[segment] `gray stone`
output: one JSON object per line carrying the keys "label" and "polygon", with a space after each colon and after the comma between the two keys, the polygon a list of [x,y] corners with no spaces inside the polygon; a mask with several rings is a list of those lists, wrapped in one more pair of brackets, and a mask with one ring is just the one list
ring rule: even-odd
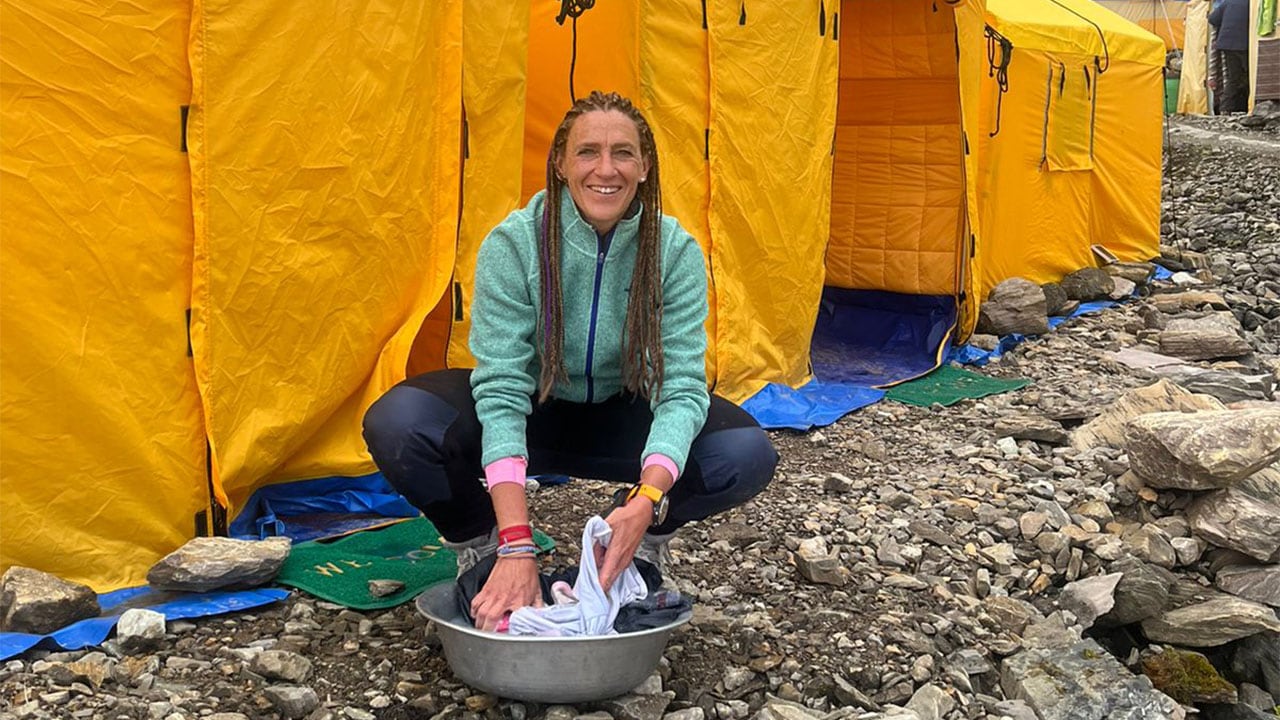
{"label": "gray stone", "polygon": [[1047,523],[1049,518],[1045,513],[1034,511],[1029,511],[1022,514],[1019,518],[1019,527],[1021,535],[1027,539],[1033,539],[1037,537],[1043,529]]}
{"label": "gray stone", "polygon": [[405,584],[401,581],[388,579],[376,579],[368,581],[368,587],[370,595],[377,598],[387,597],[399,593],[405,588]]}
{"label": "gray stone", "polygon": [[976,330],[980,333],[1002,336],[1014,333],[1025,335],[1041,335],[1049,332],[1045,294],[1039,286],[1029,280],[1014,277],[999,283],[981,304]]}
{"label": "gray stone", "polygon": [[1036,608],[1025,601],[1005,596],[992,596],[983,601],[982,608],[994,621],[998,629],[1017,634],[1022,634],[1029,623],[1040,616]]}
{"label": "gray stone", "polygon": [[922,538],[942,547],[949,547],[957,545],[955,538],[953,536],[929,521],[916,519],[909,522],[908,529],[914,536]]}
{"label": "gray stone", "polygon": [[1257,685],[1276,698],[1280,698],[1280,633],[1267,632],[1257,634],[1240,641],[1231,647],[1228,665],[1232,677]]}
{"label": "gray stone", "polygon": [[1132,297],[1137,292],[1137,285],[1133,282],[1123,277],[1113,276],[1114,288],[1108,297],[1113,300],[1122,301]]}
{"label": "gray stone", "polygon": [[876,550],[876,558],[882,564],[901,568],[905,568],[908,564],[902,553],[901,549],[897,542],[891,537],[886,537],[879,545]]}
{"label": "gray stone", "polygon": [[1045,617],[1034,620],[1023,630],[1023,638],[1026,648],[1062,648],[1071,646],[1080,640],[1080,628],[1076,626],[1068,626],[1061,612],[1056,611]]}
{"label": "gray stone", "polygon": [[1069,299],[1084,302],[1108,299],[1115,290],[1115,279],[1102,268],[1094,267],[1086,267],[1075,271],[1065,276],[1060,283],[1062,289]]}
{"label": "gray stone", "polygon": [[833,687],[832,694],[836,701],[847,707],[856,707],[879,712],[883,707],[863,692],[855,685],[847,679],[839,675],[832,676]]}
{"label": "gray stone", "polygon": [[1236,483],[1235,488],[1244,493],[1263,501],[1280,507],[1280,465],[1275,465],[1264,469]]}
{"label": "gray stone", "polygon": [[1036,713],[1025,701],[1020,699],[1014,700],[1003,700],[995,703],[993,710],[996,715],[1002,718],[1008,718],[1011,720],[1041,720]]}
{"label": "gray stone", "polygon": [[1071,432],[1071,444],[1075,449],[1084,450],[1096,447],[1123,447],[1126,423],[1136,417],[1155,412],[1173,411],[1188,412],[1202,410],[1221,410],[1226,409],[1222,402],[1209,396],[1193,394],[1162,378],[1153,384],[1127,392],[1095,418]]}
{"label": "gray stone", "polygon": [[1096,624],[1106,627],[1114,627],[1130,624],[1161,613],[1169,603],[1169,590],[1174,582],[1173,576],[1163,569],[1132,559],[1127,563],[1118,563],[1112,568],[1121,572],[1122,577],[1115,590],[1115,604],[1111,611],[1097,619]]}
{"label": "gray stone", "polygon": [[1176,702],[1154,689],[1146,677],[1133,675],[1092,639],[1086,639],[1066,648],[1027,649],[1004,660],[1001,671],[1001,684],[1007,698],[1024,700],[1036,713],[1040,720],[1164,720],[1185,716]]}
{"label": "gray stone", "polygon": [[941,720],[949,714],[956,704],[955,700],[941,688],[932,684],[927,684],[917,689],[906,705],[906,709],[914,711],[921,720]]}
{"label": "gray stone", "polygon": [[1221,597],[1169,611],[1142,621],[1143,634],[1152,642],[1167,643],[1190,647],[1215,647],[1265,631],[1280,632],[1280,621],[1273,610],[1264,605],[1233,597]]}
{"label": "gray stone", "polygon": [[752,719],[755,720],[816,720],[823,715],[799,703],[790,701],[771,695],[766,695],[766,702]]}
{"label": "gray stone", "polygon": [[954,652],[946,658],[949,666],[960,670],[969,675],[980,675],[993,669],[989,661],[980,651],[970,648],[963,648]]}
{"label": "gray stone", "polygon": [[663,689],[663,684],[661,674],[655,671],[639,685],[631,691],[631,694],[646,695],[659,694]]}
{"label": "gray stone", "polygon": [[1199,498],[1187,510],[1193,532],[1213,544],[1241,552],[1264,562],[1280,562],[1280,506],[1262,501],[1237,489],[1214,491]]}
{"label": "gray stone", "polygon": [[1051,418],[1040,416],[1021,415],[1012,417],[998,418],[993,429],[998,436],[1018,439],[1039,441],[1054,445],[1064,445],[1068,443],[1069,437],[1062,424]]}
{"label": "gray stone", "polygon": [[1246,682],[1238,685],[1238,698],[1240,703],[1259,710],[1273,712],[1278,704],[1275,698],[1258,686]]}
{"label": "gray stone", "polygon": [[1230,313],[1219,313],[1201,318],[1171,320],[1166,330],[1161,331],[1158,338],[1159,351],[1164,354],[1190,360],[1208,360],[1220,358],[1236,358],[1248,354],[1252,349],[1238,331],[1239,324]]}
{"label": "gray stone", "polygon": [[727,522],[711,530],[712,541],[724,541],[737,548],[744,548],[768,538],[759,528],[742,522]]}
{"label": "gray stone", "polygon": [[1198,539],[1189,537],[1172,537],[1170,542],[1176,554],[1178,565],[1183,566],[1189,566],[1198,561],[1202,554],[1204,549],[1204,543]]}
{"label": "gray stone", "polygon": [[128,654],[134,654],[157,649],[164,640],[166,628],[165,616],[159,612],[142,608],[132,608],[123,612],[116,623],[116,632],[121,650]]}
{"label": "gray stone", "polygon": [[1103,268],[1106,272],[1116,278],[1123,278],[1128,280],[1136,286],[1144,286],[1150,283],[1156,269],[1156,264],[1147,262],[1114,262],[1106,264]]}
{"label": "gray stone", "polygon": [[600,703],[601,708],[617,720],[660,720],[675,696],[674,692],[667,691],[662,693],[651,695],[625,695],[607,700]]}
{"label": "gray stone", "polygon": [[1176,412],[1152,413],[1135,418],[1125,426],[1125,444],[1131,467],[1149,487],[1202,490],[1226,487],[1265,468],[1280,459],[1280,410],[1250,410],[1188,413]]}
{"label": "gray stone", "polygon": [[1239,565],[1229,566],[1218,570],[1214,578],[1215,586],[1238,597],[1276,607],[1280,607],[1280,564],[1268,565]]}
{"label": "gray stone", "polygon": [[1127,367],[1160,377],[1166,377],[1180,369],[1192,369],[1196,367],[1181,359],[1155,353],[1135,347],[1128,347],[1106,354],[1105,357]]}
{"label": "gray stone", "polygon": [[1051,282],[1040,285],[1045,297],[1046,314],[1050,316],[1056,316],[1060,315],[1070,302],[1070,300],[1060,284]]}
{"label": "gray stone", "polygon": [[96,593],[88,586],[67,581],[50,574],[20,566],[11,566],[0,578],[0,631],[39,634],[47,634],[77,621],[98,616],[100,611]]}
{"label": "gray stone", "polygon": [[1114,520],[1114,513],[1106,502],[1099,500],[1087,500],[1076,505],[1071,508],[1070,514],[1075,515],[1079,515],[1093,520],[1101,526],[1105,526],[1108,523]]}
{"label": "gray stone", "polygon": [[284,718],[293,719],[305,717],[319,706],[320,702],[316,693],[312,688],[289,685],[273,685],[265,688],[262,693],[267,699],[281,714]]}
{"label": "gray stone", "polygon": [[282,650],[266,650],[254,657],[250,664],[251,669],[269,680],[277,680],[292,683],[302,683],[310,676],[312,669],[311,661],[298,653]]}
{"label": "gray stone", "polygon": [[1193,290],[1186,290],[1181,292],[1153,295],[1150,300],[1157,310],[1163,313],[1174,315],[1187,311],[1207,309],[1228,311],[1229,307],[1222,295],[1216,292]]}
{"label": "gray stone", "polygon": [[1187,365],[1173,367],[1161,368],[1155,371],[1159,376],[1168,378],[1191,392],[1210,395],[1226,403],[1231,403],[1249,400],[1272,400],[1275,396],[1276,377],[1269,374],[1248,374],[1201,368]]}
{"label": "gray stone", "polygon": [[1096,619],[1112,610],[1115,604],[1115,589],[1124,575],[1120,573],[1111,573],[1069,583],[1063,589],[1059,599],[1060,606],[1074,614],[1085,630],[1091,627]]}
{"label": "gray stone", "polygon": [[148,571],[147,580],[155,588],[193,592],[205,592],[222,588],[248,588],[265,584],[275,577],[289,554],[291,543],[287,537],[274,537],[259,541],[248,541],[222,537],[197,537],[163,558]]}
{"label": "gray stone", "polygon": [[1154,524],[1146,523],[1123,534],[1122,541],[1132,554],[1139,559],[1164,568],[1171,569],[1177,565],[1177,556],[1168,536],[1164,531]]}
{"label": "gray stone", "polygon": [[796,566],[803,578],[811,582],[837,586],[843,586],[848,582],[849,572],[841,563],[837,553],[828,552],[825,540],[821,535],[801,541],[795,554]]}
{"label": "gray stone", "polygon": [[668,713],[663,716],[662,720],[704,720],[705,716],[704,710],[698,706],[694,706],[689,708]]}

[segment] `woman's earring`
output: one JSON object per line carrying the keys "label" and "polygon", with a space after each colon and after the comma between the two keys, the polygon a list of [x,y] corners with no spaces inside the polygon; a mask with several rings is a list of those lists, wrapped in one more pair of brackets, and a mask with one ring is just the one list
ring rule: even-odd
{"label": "woman's earring", "polygon": [[644,182],[647,180],[647,176],[642,176],[639,180],[639,182],[643,183]]}

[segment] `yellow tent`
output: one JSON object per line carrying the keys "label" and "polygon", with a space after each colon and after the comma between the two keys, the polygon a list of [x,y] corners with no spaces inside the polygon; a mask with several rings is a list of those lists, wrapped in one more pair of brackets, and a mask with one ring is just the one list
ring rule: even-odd
{"label": "yellow tent", "polygon": [[1147,31],[1158,36],[1165,44],[1168,50],[1181,49],[1185,47],[1184,32],[1188,8],[1192,0],[1095,0],[1098,4]]}
{"label": "yellow tent", "polygon": [[323,0],[312,4],[159,1],[123,16],[104,3],[65,4],[4,0],[0,52],[0,227],[0,566],[26,564],[106,589],[138,582],[158,556],[238,515],[256,490],[288,481],[372,472],[358,429],[367,404],[408,372],[469,364],[465,343],[475,251],[486,232],[537,187],[550,133],[575,89],[616,88],[635,97],[659,133],[666,206],[705,247],[713,283],[708,364],[718,392],[741,401],[768,383],[799,385],[811,378],[810,342],[824,297],[835,291],[873,294],[889,307],[927,297],[946,310],[947,328],[932,344],[969,335],[979,303],[996,283],[1015,274],[1044,282],[1091,263],[1090,244],[1101,243],[1125,260],[1148,259],[1158,250],[1161,41],[1086,0],[852,0],[805,3],[713,0],[603,1],[576,20],[554,23],[561,3],[432,2]]}

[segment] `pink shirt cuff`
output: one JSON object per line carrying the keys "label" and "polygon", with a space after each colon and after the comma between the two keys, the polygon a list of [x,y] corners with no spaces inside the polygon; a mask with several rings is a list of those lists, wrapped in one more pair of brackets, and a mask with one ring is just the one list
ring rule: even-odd
{"label": "pink shirt cuff", "polygon": [[514,456],[492,462],[484,468],[487,488],[491,490],[496,485],[503,483],[514,483],[524,486],[526,482],[527,461],[524,457]]}
{"label": "pink shirt cuff", "polygon": [[642,465],[642,471],[653,465],[657,465],[665,469],[670,473],[674,481],[680,477],[680,470],[672,459],[662,454],[655,453],[644,458]]}

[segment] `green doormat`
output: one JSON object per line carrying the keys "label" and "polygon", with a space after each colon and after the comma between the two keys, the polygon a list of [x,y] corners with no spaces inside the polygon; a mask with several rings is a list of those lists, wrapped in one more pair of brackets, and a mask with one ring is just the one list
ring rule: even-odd
{"label": "green doormat", "polygon": [[[431,585],[454,578],[456,571],[455,553],[443,546],[439,534],[429,520],[420,517],[379,529],[362,531],[331,541],[310,541],[295,545],[274,582],[303,590],[317,597],[349,607],[362,610],[390,608],[411,600]],[[404,588],[392,595],[377,597],[370,593],[369,580],[394,580],[404,583]],[[543,551],[553,549],[555,541],[539,531],[535,531],[535,541]]]}
{"label": "green doormat", "polygon": [[962,400],[979,398],[1022,388],[1030,384],[1030,379],[1003,379],[990,377],[948,365],[944,365],[927,375],[889,388],[886,393],[887,399],[918,406],[929,406],[935,404],[950,406]]}

